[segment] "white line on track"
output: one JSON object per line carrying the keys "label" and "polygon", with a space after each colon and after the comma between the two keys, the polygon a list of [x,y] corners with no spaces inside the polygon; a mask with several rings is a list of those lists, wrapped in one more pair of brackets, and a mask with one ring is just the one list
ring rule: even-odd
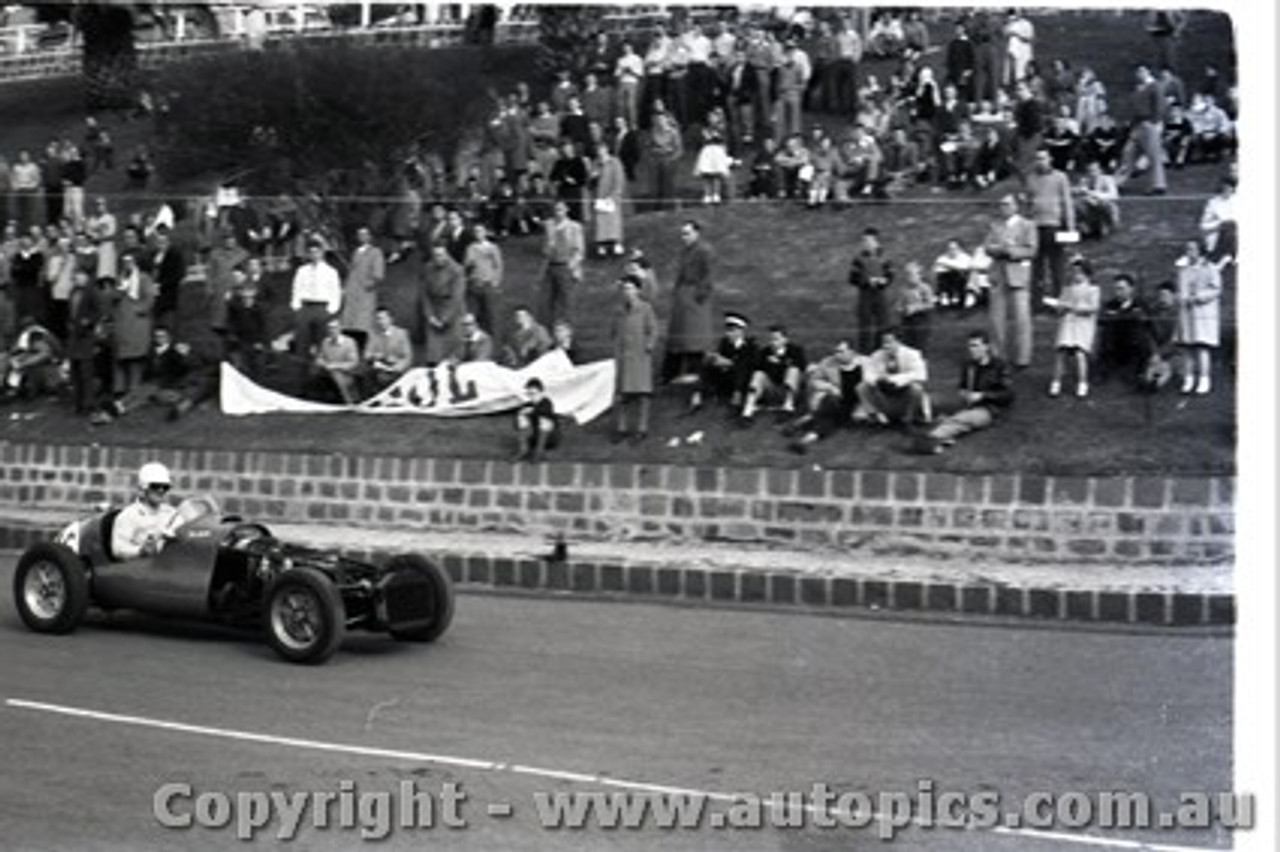
{"label": "white line on track", "polygon": [[[390,749],[282,736],[100,711],[7,697],[4,704],[12,708],[192,735],[306,750],[420,762],[487,772],[505,772],[564,782],[612,787],[633,791],[678,796],[700,797],[713,801],[732,803],[741,801],[740,794],[702,790],[531,766],[396,749]],[[993,833],[1043,841],[1139,852],[1222,852],[1218,847],[1195,847],[1150,843],[1140,841],[997,825],[989,829]],[[807,804],[803,809],[812,814],[816,808]],[[876,813],[878,819],[887,818]]]}

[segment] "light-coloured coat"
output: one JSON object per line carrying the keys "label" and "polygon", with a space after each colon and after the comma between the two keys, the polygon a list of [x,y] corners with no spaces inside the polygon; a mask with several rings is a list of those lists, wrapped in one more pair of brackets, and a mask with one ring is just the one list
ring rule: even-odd
{"label": "light-coloured coat", "polygon": [[[423,266],[423,289],[422,316],[426,339],[426,359],[429,364],[439,363],[450,356],[454,340],[458,334],[458,323],[466,309],[466,287],[464,270],[461,265],[447,257],[439,262],[433,259]],[[438,325],[432,323],[433,318],[438,321]]]}
{"label": "light-coloured coat", "polygon": [[125,278],[120,281],[121,286],[114,291],[112,307],[112,341],[116,360],[132,360],[146,357],[151,345],[152,325],[152,311],[156,295],[156,289],[151,277],[139,271],[136,297],[131,296],[124,288]]}
{"label": "light-coloured coat", "polygon": [[379,289],[386,273],[385,257],[381,248],[371,245],[358,247],[353,254],[343,289],[343,303],[341,315],[342,327],[348,330],[362,331],[369,335],[374,329],[374,314],[378,303]]}
{"label": "light-coloured coat", "polygon": [[641,298],[632,302],[625,300],[618,307],[613,320],[612,334],[616,367],[616,394],[651,394],[653,390],[653,352],[657,337],[657,321],[652,306]]}
{"label": "light-coloured coat", "polygon": [[623,218],[622,207],[626,185],[625,174],[621,163],[616,157],[610,156],[601,162],[595,196],[595,238],[597,242],[623,242]]}

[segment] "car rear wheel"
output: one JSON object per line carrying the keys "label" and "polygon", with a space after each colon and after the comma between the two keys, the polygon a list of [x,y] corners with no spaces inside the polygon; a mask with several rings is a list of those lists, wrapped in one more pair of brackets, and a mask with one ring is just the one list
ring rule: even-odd
{"label": "car rear wheel", "polygon": [[325,575],[311,568],[298,568],[289,571],[278,578],[267,593],[265,624],[268,642],[281,657],[292,662],[310,664],[322,663],[334,654],[341,643],[345,628],[345,609],[339,592]]}
{"label": "car rear wheel", "polygon": [[22,620],[32,631],[55,634],[69,633],[79,625],[89,604],[89,586],[85,569],[79,558],[68,548],[59,544],[46,542],[34,545],[22,555],[14,575],[14,600]]}
{"label": "car rear wheel", "polygon": [[[396,640],[419,642],[432,642],[444,633],[450,625],[454,614],[454,593],[451,580],[442,568],[416,553],[392,557],[387,566],[392,573],[404,572],[413,575],[419,582],[407,585],[405,593],[426,595],[425,609],[429,615],[425,623],[409,628],[389,630]],[[392,585],[388,593],[396,594]]]}

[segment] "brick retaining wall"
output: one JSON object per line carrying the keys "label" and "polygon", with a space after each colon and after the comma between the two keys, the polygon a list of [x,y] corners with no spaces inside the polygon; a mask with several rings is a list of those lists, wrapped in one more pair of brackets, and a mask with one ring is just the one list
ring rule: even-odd
{"label": "brick retaining wall", "polygon": [[740,540],[803,547],[831,547],[867,553],[973,553],[1019,560],[1179,563],[1228,560],[1234,555],[1234,479],[1230,477],[1060,477],[869,471],[825,471],[571,463],[520,465],[494,461],[195,450],[144,451],[140,448],[0,443],[0,505],[80,509],[102,501],[123,502],[132,494],[134,471],[152,457],[171,465],[178,493],[208,492],[218,496],[226,510],[257,519],[392,528],[490,529],[536,533],[561,531],[571,538],[626,540]]}

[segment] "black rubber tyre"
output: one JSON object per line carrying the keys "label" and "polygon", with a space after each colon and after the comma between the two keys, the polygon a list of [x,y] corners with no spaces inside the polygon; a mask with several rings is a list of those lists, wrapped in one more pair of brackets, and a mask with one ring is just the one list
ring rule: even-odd
{"label": "black rubber tyre", "polygon": [[399,641],[432,642],[444,634],[450,625],[454,614],[454,593],[452,583],[446,572],[434,563],[419,555],[406,554],[394,557],[387,563],[387,568],[394,572],[406,571],[414,573],[426,580],[431,598],[429,608],[432,613],[432,620],[423,626],[407,630],[390,630],[391,635]]}
{"label": "black rubber tyre", "polygon": [[345,631],[345,608],[340,594],[328,577],[312,568],[295,568],[278,577],[267,592],[263,619],[268,643],[282,657],[291,662],[306,664],[319,664],[330,658],[341,644]]}
{"label": "black rubber tyre", "polygon": [[36,632],[55,634],[65,634],[74,630],[81,622],[89,604],[89,584],[85,568],[78,556],[64,545],[51,542],[41,542],[30,547],[20,558],[14,576],[13,597],[20,616],[28,628]]}

